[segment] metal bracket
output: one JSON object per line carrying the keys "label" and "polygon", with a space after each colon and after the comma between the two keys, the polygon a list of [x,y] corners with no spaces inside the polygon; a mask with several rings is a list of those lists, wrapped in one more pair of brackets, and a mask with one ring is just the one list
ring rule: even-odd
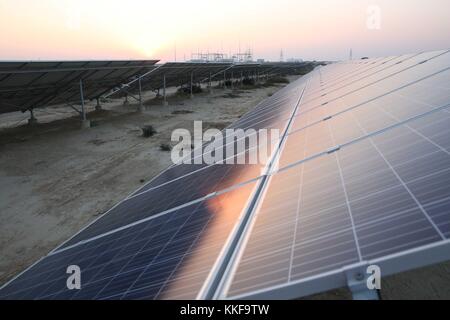
{"label": "metal bracket", "polygon": [[327,150],[326,153],[329,154],[333,153],[340,150],[342,148],[340,147],[342,146],[339,145],[335,146]]}
{"label": "metal bracket", "polygon": [[71,108],[79,114],[80,114],[81,116],[82,112],[72,104],[68,103],[66,103],[68,107],[69,106]]}
{"label": "metal bracket", "polygon": [[206,200],[214,197],[219,193],[216,191],[211,193],[210,193],[205,196],[204,196],[203,200]]}
{"label": "metal bracket", "polygon": [[352,294],[354,300],[380,300],[379,292],[375,289],[369,289],[367,285],[367,281],[368,277],[367,268],[370,263],[364,262],[359,264],[351,266],[344,270],[347,282],[347,285]]}
{"label": "metal bracket", "polygon": [[139,102],[140,100],[140,99],[132,94],[127,90],[123,88],[122,91],[123,91],[129,96]]}

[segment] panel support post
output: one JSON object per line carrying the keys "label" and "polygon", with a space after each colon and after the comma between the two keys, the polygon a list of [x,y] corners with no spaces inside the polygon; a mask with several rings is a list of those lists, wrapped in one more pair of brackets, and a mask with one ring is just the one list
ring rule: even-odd
{"label": "panel support post", "polygon": [[163,106],[167,106],[168,105],[166,93],[166,76],[164,73],[163,78]]}
{"label": "panel support post", "polygon": [[38,121],[37,120],[34,116],[34,109],[32,108],[29,109],[30,115],[30,119],[28,119],[28,123],[30,126],[33,125],[37,124]]}
{"label": "panel support post", "polygon": [[244,86],[243,85],[244,76],[243,75],[243,71],[241,71],[240,82],[240,87]]}
{"label": "panel support post", "polygon": [[102,108],[100,102],[100,98],[96,98],[96,103],[95,110],[98,111],[102,110]]}
{"label": "panel support post", "polygon": [[81,111],[81,122],[82,128],[89,128],[90,126],[90,122],[91,121],[87,120],[85,106],[84,94],[83,87],[83,83],[82,79],[80,79],[79,84],[80,93]]}
{"label": "panel support post", "polygon": [[212,92],[212,76],[210,71],[209,75],[208,88],[209,93],[211,94]]}
{"label": "panel support post", "polygon": [[380,300],[379,290],[375,289],[369,289],[367,281],[369,276],[367,272],[368,263],[361,263],[349,268],[345,270],[345,274],[347,279],[347,285],[351,292],[354,300]]}
{"label": "panel support post", "polygon": [[232,70],[231,75],[231,88],[233,91],[234,88],[233,79],[234,75]]}
{"label": "panel support post", "polygon": [[142,84],[141,77],[139,77],[138,80],[138,86],[139,94],[138,98],[139,102],[138,110],[139,112],[143,112],[144,110],[142,95]]}
{"label": "panel support post", "polygon": [[193,72],[191,72],[190,87],[190,98],[192,99],[194,97],[193,92]]}
{"label": "panel support post", "polygon": [[224,71],[224,77],[223,88],[226,89],[227,88],[226,85],[226,71]]}

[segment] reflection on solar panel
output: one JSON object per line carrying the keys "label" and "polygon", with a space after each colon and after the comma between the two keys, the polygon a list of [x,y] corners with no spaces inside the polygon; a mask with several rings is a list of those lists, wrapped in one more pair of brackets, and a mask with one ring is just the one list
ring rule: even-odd
{"label": "reflection on solar panel", "polygon": [[[13,293],[15,297],[23,299],[31,298],[46,299],[121,299],[186,298],[193,299],[203,294],[203,283],[207,280],[222,249],[226,246],[228,237],[233,234],[234,227],[245,208],[255,186],[254,182],[235,190],[214,196],[135,225],[67,250],[51,255],[32,268],[22,277],[0,292],[3,297]],[[78,292],[67,290],[65,268],[72,264],[79,265],[83,271],[83,287]]]}
{"label": "reflection on solar panel", "polygon": [[[377,264],[384,276],[435,263],[450,260],[450,61],[449,51],[442,51],[333,64],[318,69],[281,90],[241,118],[230,128],[280,128],[282,135],[270,162],[264,165],[196,165],[178,164],[171,167],[1,289],[0,299],[139,299],[224,298],[231,299],[296,298],[348,285],[356,297],[370,297],[374,295],[361,285],[367,280],[366,266]],[[66,268],[73,264],[81,266],[82,290],[68,290]]]}
{"label": "reflection on solar panel", "polygon": [[147,72],[152,69],[157,61],[150,60],[142,61],[77,61],[43,62],[0,62],[0,113],[20,111],[52,105],[63,104],[80,100],[80,79],[83,83],[84,98],[90,100],[98,98],[116,86],[127,81],[136,76]]}

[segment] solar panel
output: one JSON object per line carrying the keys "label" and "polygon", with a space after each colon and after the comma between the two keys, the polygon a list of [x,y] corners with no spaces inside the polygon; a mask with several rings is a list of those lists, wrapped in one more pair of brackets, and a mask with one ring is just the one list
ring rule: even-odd
{"label": "solar panel", "polygon": [[[385,80],[380,88],[371,86],[360,90],[335,103],[330,103],[300,114],[294,120],[283,155],[280,160],[282,166],[309,158],[328,151],[332,147],[345,144],[366,134],[366,131],[370,133],[385,129],[398,123],[438,108],[445,107],[449,102],[449,93],[445,88],[450,82],[450,70],[448,66],[449,53],[429,60],[428,64],[421,64],[409,70]],[[437,87],[432,91],[425,89],[434,83],[441,83],[443,87]],[[304,154],[298,151],[304,149]],[[331,135],[334,135],[334,142]]]}
{"label": "solar panel", "polygon": [[[174,209],[192,201],[196,201],[211,194],[257,179],[264,173],[265,163],[251,163],[241,164],[235,159],[232,164],[226,164],[226,159],[221,163],[210,165],[183,165],[172,167],[133,194],[110,210],[100,219],[86,228],[62,246],[67,247],[121,227],[147,218],[159,213]],[[300,94],[295,85],[294,89],[297,93],[296,99],[285,105],[285,108],[290,108],[292,113],[298,101]],[[284,95],[284,91],[270,98],[271,102],[277,101],[279,95]],[[237,158],[242,153],[230,156]],[[249,150],[242,152],[248,154]]]}
{"label": "solar panel", "polygon": [[[218,297],[235,299],[282,298],[294,298],[348,285],[348,270],[358,270],[372,263],[380,265],[385,275],[436,262],[450,259],[449,240],[450,216],[448,212],[450,172],[449,134],[450,107],[449,76],[446,69],[450,64],[450,57],[445,52],[436,64],[425,70],[438,75],[420,80],[424,73],[418,66],[410,76],[403,72],[402,77],[417,81],[417,84],[394,96],[367,107],[363,104],[342,114],[347,116],[338,127],[331,125],[334,116],[312,125],[309,134],[289,135],[281,156],[280,170],[272,174],[253,214],[252,223],[246,232]],[[379,120],[380,115],[391,118],[388,122]],[[351,110],[362,111],[359,115],[351,114]],[[297,146],[289,145],[289,138]],[[324,111],[332,107],[323,105]],[[370,107],[374,108],[373,112],[366,112]],[[309,89],[304,95],[307,101]],[[308,158],[308,154],[319,154]]]}
{"label": "solar panel", "polygon": [[[439,257],[444,260],[449,258],[450,215],[448,209],[450,198],[450,140],[449,129],[439,130],[450,123],[450,109],[446,108],[436,113],[407,123],[385,132],[344,147],[337,151],[303,163],[275,174],[271,178],[263,198],[255,213],[255,219],[246,239],[241,254],[225,291],[227,298],[298,297],[300,293],[311,294],[320,289],[325,290],[347,285],[339,277],[345,267],[360,263],[368,264],[372,261],[413,249],[425,249],[427,245],[447,244],[447,253]],[[332,271],[339,281],[327,280],[328,288],[310,287],[308,281],[316,281],[319,276],[328,277]],[[407,269],[411,266],[406,265],[397,267]]]}
{"label": "solar panel", "polygon": [[[201,296],[216,261],[231,235],[254,190],[256,181],[234,190],[218,195],[129,227],[86,243],[82,243],[75,247],[52,254],[31,268],[0,292],[0,299],[154,299],[158,298],[171,299],[194,299]],[[83,286],[80,291],[68,290],[66,284],[67,279],[66,268],[72,264],[76,264],[83,270],[82,277]]]}
{"label": "solar panel", "polygon": [[225,190],[235,185],[241,184],[255,179],[260,176],[262,171],[260,165],[225,165],[219,164],[210,166],[204,169],[149,189],[143,189],[137,194],[125,200],[110,210],[99,220],[88,227],[63,246],[65,247],[70,246],[79,242],[122,227],[124,225],[131,224],[159,213],[174,209],[185,204],[202,198],[219,191]]}
{"label": "solar panel", "polygon": [[0,113],[20,111],[52,105],[69,103],[80,100],[80,86],[79,81],[83,80],[83,94],[85,99],[96,99],[118,85],[146,72],[154,67],[155,60],[132,61],[65,61],[43,62],[0,62]]}
{"label": "solar panel", "polygon": [[[157,90],[169,87],[176,87],[190,84],[191,83],[196,84],[215,74],[227,69],[232,65],[229,63],[211,63],[175,62],[169,62],[158,66],[153,70],[142,76],[141,81],[141,90]],[[138,82],[133,80],[131,83],[125,85],[124,87],[132,91],[137,90]],[[106,95],[107,96],[113,96],[121,92],[122,87]]]}
{"label": "solar panel", "polygon": [[[260,128],[269,129],[279,129],[282,133],[285,129],[290,117],[286,114],[292,113],[298,102],[303,86],[293,85],[281,90],[269,99],[263,102],[250,112],[245,115],[238,121],[226,129],[241,129],[243,130],[252,129],[256,130]],[[248,151],[258,147],[257,141],[249,138],[255,135],[250,132],[242,139],[236,138],[231,141],[219,142],[215,142],[203,145],[199,152],[195,150],[188,156],[191,164],[182,164],[171,167],[153,180],[134,193],[135,195],[144,191],[166,183],[204,169],[209,166],[202,162],[202,164],[195,164],[197,159],[202,159],[205,153],[206,146],[219,146],[222,150],[222,152],[225,157],[225,161],[230,158],[237,157]],[[237,146],[243,139],[246,142],[244,151],[239,152]],[[269,143],[278,141],[278,136],[272,136],[269,131],[268,135]],[[230,145],[234,145],[233,152],[229,155],[226,150]],[[229,139],[231,135],[227,135],[225,131],[223,133],[224,140]],[[236,167],[242,169],[241,165]],[[206,172],[200,175],[206,175]]]}
{"label": "solar panel", "polygon": [[[214,62],[169,62],[158,66],[153,70],[142,76],[141,81],[141,89],[146,90],[159,90],[169,87],[188,86],[192,83],[194,85],[211,81],[219,81],[235,79],[242,77],[254,77],[259,75],[269,75],[278,74],[282,75],[293,74],[298,74],[309,70],[310,63],[250,63]],[[106,97],[117,95],[125,88],[132,91],[137,89],[138,81],[133,81],[106,95]]]}
{"label": "solar panel", "polygon": [[[269,163],[230,165],[222,163],[189,165],[181,163],[172,166],[1,289],[0,298],[67,299],[170,299],[215,298],[238,299],[295,298],[349,285],[356,298],[361,290],[360,283],[366,279],[363,269],[372,264],[379,265],[384,276],[435,263],[450,260],[450,81],[450,54],[447,50],[339,63],[318,68],[308,76],[292,83],[261,103],[228,128],[244,129],[275,128],[281,130]],[[81,264],[84,280],[82,289],[73,291],[66,288],[66,269],[69,264]],[[210,145],[226,148],[214,141],[195,150],[187,157],[191,160],[202,156]],[[251,142],[244,151],[231,153],[230,158],[246,155],[260,145]],[[266,66],[269,70],[278,66]]]}

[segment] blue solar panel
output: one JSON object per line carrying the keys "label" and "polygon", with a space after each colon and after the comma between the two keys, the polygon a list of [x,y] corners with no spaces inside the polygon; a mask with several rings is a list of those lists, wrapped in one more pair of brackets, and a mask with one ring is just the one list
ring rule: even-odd
{"label": "blue solar panel", "polygon": [[[240,188],[179,209],[102,237],[50,255],[24,273],[8,286],[0,291],[0,299],[164,299],[195,299],[200,293],[220,254],[247,204],[255,187],[256,181]],[[66,270],[69,265],[78,265],[82,271],[81,276],[82,286],[81,290],[69,290],[66,285],[67,277]]]}
{"label": "blue solar panel", "polygon": [[448,108],[433,114],[411,121],[380,134],[371,136],[330,153],[281,171],[272,176],[267,190],[255,215],[255,220],[227,290],[227,297],[239,298],[285,286],[353,264],[448,240],[450,227],[450,215],[448,211],[450,192],[450,153],[448,149],[450,142],[449,128],[450,114]]}
{"label": "blue solar panel", "polygon": [[[272,154],[275,158],[267,163],[236,165],[222,164],[174,165],[0,290],[0,298],[67,299],[137,299],[248,298],[296,298],[349,284],[349,272],[372,263],[383,266],[383,276],[450,259],[450,54],[447,50],[391,57],[345,62],[318,68],[311,75],[289,85],[258,105],[229,128],[254,129],[280,128],[281,135]],[[84,285],[81,290],[67,290],[65,269],[70,263],[82,266]],[[222,145],[212,142],[189,155],[190,159],[201,157],[208,147]],[[231,158],[247,154],[260,146],[251,142],[243,153],[232,153]]]}

